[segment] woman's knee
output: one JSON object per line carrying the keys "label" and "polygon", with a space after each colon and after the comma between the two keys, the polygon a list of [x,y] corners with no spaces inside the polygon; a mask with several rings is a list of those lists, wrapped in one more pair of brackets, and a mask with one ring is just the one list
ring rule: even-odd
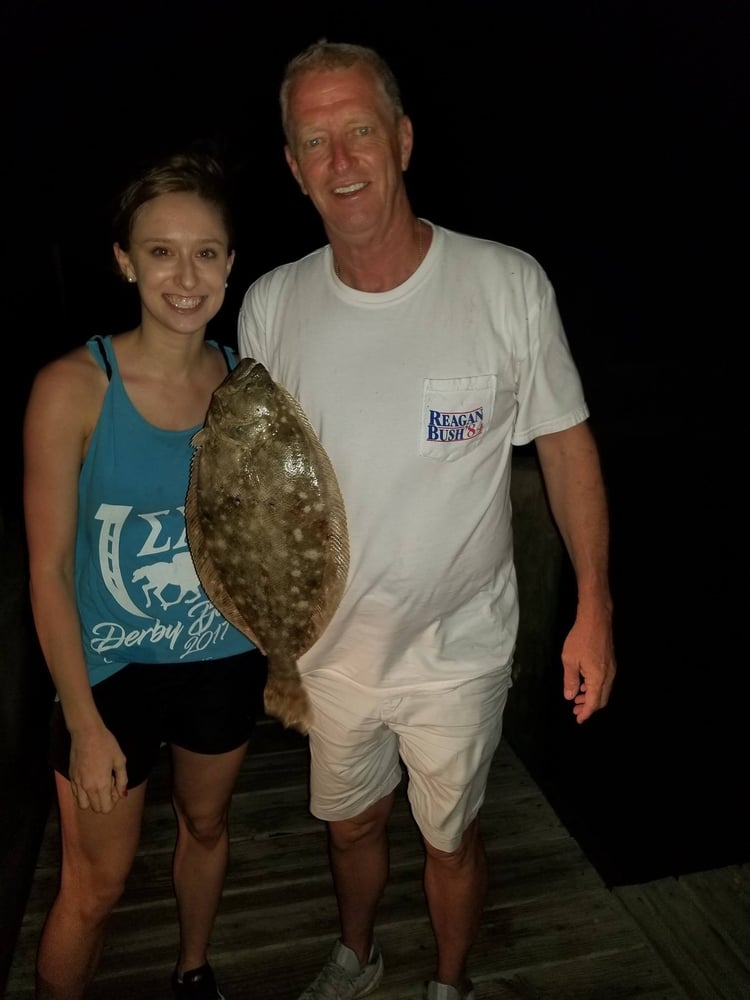
{"label": "woman's knee", "polygon": [[66,905],[76,910],[83,922],[94,926],[106,920],[123,895],[126,883],[126,874],[119,875],[111,871],[85,866],[67,866],[63,863],[60,891]]}
{"label": "woman's knee", "polygon": [[226,837],[228,828],[228,809],[224,809],[219,812],[213,813],[194,813],[187,811],[178,811],[178,819],[180,827],[188,836],[202,847],[209,850],[213,848]]}

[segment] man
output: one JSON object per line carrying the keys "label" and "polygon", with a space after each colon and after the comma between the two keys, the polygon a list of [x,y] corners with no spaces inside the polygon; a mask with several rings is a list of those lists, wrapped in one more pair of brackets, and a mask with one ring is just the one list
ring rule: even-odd
{"label": "man", "polygon": [[388,874],[387,821],[401,775],[399,754],[409,773],[408,795],[426,852],[424,886],[437,949],[435,976],[424,988],[424,1000],[476,1000],[466,963],[480,923],[487,885],[486,860],[477,822],[510,684],[518,615],[509,501],[511,447],[535,440],[552,509],[576,572],[579,608],[563,650],[563,691],[580,723],[607,703],[615,674],[607,561],[608,515],[597,450],[587,423],[588,412],[547,277],[537,262],[519,250],[447,231],[414,216],[403,183],[414,136],[390,68],[370,49],[322,41],[303,52],[287,66],[280,93],[288,167],[321,216],[329,245],[264,275],[246,292],[239,323],[240,353],[261,360],[275,379],[298,397],[334,464],[347,508],[351,553],[348,586],[329,628],[299,664],[315,713],[310,733],[312,814],[326,821],[341,931],[327,964],[299,1000],[353,1000],[373,992],[383,976],[383,960],[374,934],[376,911]]}

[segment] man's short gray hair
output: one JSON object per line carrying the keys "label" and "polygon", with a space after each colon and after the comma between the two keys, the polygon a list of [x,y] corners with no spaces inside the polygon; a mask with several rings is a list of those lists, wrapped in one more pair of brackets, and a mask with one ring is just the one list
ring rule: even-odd
{"label": "man's short gray hair", "polygon": [[289,92],[294,83],[309,72],[342,69],[347,69],[357,65],[366,65],[372,69],[381,87],[384,96],[396,120],[404,114],[399,85],[389,65],[374,49],[359,44],[330,42],[324,38],[307,47],[287,63],[281,84],[279,97],[281,109],[282,123],[287,143],[291,144],[289,113]]}

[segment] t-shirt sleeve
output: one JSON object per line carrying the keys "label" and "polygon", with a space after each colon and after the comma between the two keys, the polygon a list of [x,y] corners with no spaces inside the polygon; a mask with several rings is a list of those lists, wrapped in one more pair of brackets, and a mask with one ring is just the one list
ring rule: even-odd
{"label": "t-shirt sleeve", "polygon": [[553,287],[542,271],[537,277],[539,281],[539,295],[529,301],[525,349],[519,353],[516,376],[518,409],[513,433],[512,444],[518,446],[527,444],[540,435],[562,431],[585,420],[589,415],[580,377],[571,353],[559,312]]}
{"label": "t-shirt sleeve", "polygon": [[261,351],[261,342],[264,334],[265,326],[264,318],[265,310],[263,303],[266,297],[265,288],[268,277],[264,275],[251,284],[244,296],[238,319],[238,346],[240,357],[258,358]]}

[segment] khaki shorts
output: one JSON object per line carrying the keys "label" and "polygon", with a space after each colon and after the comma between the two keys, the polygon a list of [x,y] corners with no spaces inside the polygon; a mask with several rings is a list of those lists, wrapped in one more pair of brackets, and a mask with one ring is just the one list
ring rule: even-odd
{"label": "khaki shorts", "polygon": [[511,665],[496,674],[465,682],[451,688],[393,691],[366,689],[342,678],[315,671],[303,678],[314,708],[314,721],[309,735],[311,756],[310,810],[319,820],[336,821],[355,817],[393,791],[401,781],[404,764],[408,774],[407,793],[414,817],[425,840],[439,851],[454,851],[483,803],[489,769],[501,737],[502,717],[511,683]]}

